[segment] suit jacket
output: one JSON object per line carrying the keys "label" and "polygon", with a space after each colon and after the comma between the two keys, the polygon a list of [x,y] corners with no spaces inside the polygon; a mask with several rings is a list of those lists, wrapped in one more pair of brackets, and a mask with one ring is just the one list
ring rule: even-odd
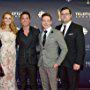
{"label": "suit jacket", "polygon": [[[2,47],[1,39],[0,41],[0,55],[1,53],[1,45]],[[1,54],[0,56],[0,64],[1,62]]]}
{"label": "suit jacket", "polygon": [[[85,49],[85,41],[84,37],[83,30],[82,26],[79,25],[72,22],[71,25],[70,25],[68,30],[65,36],[65,40],[68,48],[68,52],[66,56],[64,62],[63,60],[63,65],[67,66],[68,67],[72,68],[73,64],[76,63],[80,65],[82,66],[80,67],[82,67],[84,63]],[[55,29],[60,30],[62,25],[60,25],[55,27],[57,28]]]}
{"label": "suit jacket", "polygon": [[39,41],[38,37],[39,35],[39,30],[36,30],[34,27],[30,26],[30,31],[28,36],[25,36],[23,32],[23,29],[21,28],[18,33],[16,39],[16,46],[20,46],[19,47],[17,58],[17,61],[19,65],[29,65],[27,64],[37,65],[37,61],[38,63],[37,58],[37,54],[36,47]]}
{"label": "suit jacket", "polygon": [[[64,59],[67,52],[67,47],[65,42],[64,39],[63,35],[60,33],[58,33],[60,32],[54,29],[52,29],[51,32],[50,32],[48,37],[47,38],[44,47],[42,44],[42,39],[40,36],[40,56],[38,66],[53,67],[55,63],[59,64],[60,65]],[[58,47],[62,48],[61,49],[61,53],[59,56],[58,51]]]}
{"label": "suit jacket", "polygon": [[0,49],[2,45],[1,39],[0,42]]}

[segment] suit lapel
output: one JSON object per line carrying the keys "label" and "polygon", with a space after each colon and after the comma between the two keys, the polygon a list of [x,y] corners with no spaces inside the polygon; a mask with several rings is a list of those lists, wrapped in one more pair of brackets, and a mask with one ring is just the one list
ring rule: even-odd
{"label": "suit lapel", "polygon": [[42,44],[43,39],[42,41],[42,35],[43,31],[41,31],[41,33],[39,35],[39,40],[40,46],[44,46]]}
{"label": "suit lapel", "polygon": [[[73,22],[72,22],[67,31],[65,37],[64,35],[65,39],[70,32],[71,32],[72,28]],[[61,23],[59,30],[61,30],[62,25]]]}
{"label": "suit lapel", "polygon": [[46,46],[50,39],[53,37],[54,29],[51,29],[51,30],[46,40],[45,45]]}
{"label": "suit lapel", "polygon": [[[44,47],[46,46],[49,40],[53,37],[54,29],[51,29],[51,30],[46,40]],[[43,47],[42,42],[43,41],[42,38],[42,33],[44,32],[41,32],[39,38],[40,42],[39,40],[40,44],[40,46]]]}
{"label": "suit lapel", "polygon": [[66,33],[65,37],[65,39],[70,32],[71,32],[73,23],[72,22],[68,29]]}

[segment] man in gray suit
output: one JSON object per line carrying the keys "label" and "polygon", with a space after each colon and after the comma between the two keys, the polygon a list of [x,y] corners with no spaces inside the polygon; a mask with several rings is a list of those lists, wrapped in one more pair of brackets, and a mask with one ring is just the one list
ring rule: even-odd
{"label": "man in gray suit", "polygon": [[[57,76],[58,66],[61,64],[65,57],[67,53],[67,47],[62,34],[56,30],[51,27],[52,23],[52,18],[50,14],[48,13],[44,13],[42,16],[42,26],[43,30],[40,36],[40,56],[38,64],[39,68],[39,70],[41,78],[43,90],[57,90]],[[61,52],[59,56],[58,54],[58,49],[60,46]]]}

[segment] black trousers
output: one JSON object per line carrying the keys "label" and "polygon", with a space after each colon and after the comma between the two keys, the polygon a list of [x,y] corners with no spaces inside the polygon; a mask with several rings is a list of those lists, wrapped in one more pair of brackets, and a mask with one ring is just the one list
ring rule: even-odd
{"label": "black trousers", "polygon": [[80,71],[74,71],[73,69],[65,67],[66,66],[60,66],[58,70],[58,76],[61,80],[61,84],[62,90],[78,90],[79,78]]}
{"label": "black trousers", "polygon": [[26,77],[27,75],[30,81],[30,84],[31,90],[37,90],[37,66],[35,65],[31,65],[23,66],[25,65],[21,66],[19,64],[18,68],[18,72],[21,84],[21,89],[19,90],[27,90],[27,77]]}

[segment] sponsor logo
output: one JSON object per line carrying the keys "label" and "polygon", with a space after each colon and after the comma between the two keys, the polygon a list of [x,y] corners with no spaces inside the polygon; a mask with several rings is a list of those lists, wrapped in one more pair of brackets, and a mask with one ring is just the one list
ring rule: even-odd
{"label": "sponsor logo", "polygon": [[86,67],[89,67],[90,69],[90,61],[86,61],[85,65],[86,63]]}
{"label": "sponsor logo", "polygon": [[13,11],[12,14],[14,17],[20,17],[20,14],[23,12]]}
{"label": "sponsor logo", "polygon": [[90,19],[90,12],[75,12],[76,18],[85,18]]}
{"label": "sponsor logo", "polygon": [[71,0],[65,0],[68,2],[73,1]]}

